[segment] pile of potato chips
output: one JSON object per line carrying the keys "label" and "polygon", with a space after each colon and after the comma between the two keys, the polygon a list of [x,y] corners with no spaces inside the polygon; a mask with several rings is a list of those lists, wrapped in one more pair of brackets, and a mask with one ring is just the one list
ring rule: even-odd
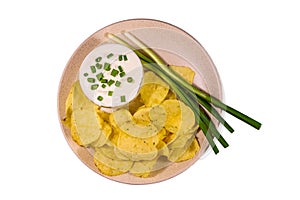
{"label": "pile of potato chips", "polygon": [[[195,134],[198,130],[198,126],[195,122],[195,117],[193,111],[176,97],[167,84],[159,77],[151,71],[144,72],[144,80],[137,97],[126,106],[115,108],[109,112],[91,102],[82,92],[78,81],[74,83],[71,89],[66,102],[66,117],[63,121],[66,126],[69,127],[73,140],[79,145],[93,150],[95,164],[101,173],[108,176],[114,176],[129,173],[141,177],[147,177],[151,176],[151,172],[161,169],[175,162],[181,162],[193,158],[200,149],[197,139],[195,138]],[[194,72],[188,67],[169,66],[189,82],[192,83],[194,78]]]}

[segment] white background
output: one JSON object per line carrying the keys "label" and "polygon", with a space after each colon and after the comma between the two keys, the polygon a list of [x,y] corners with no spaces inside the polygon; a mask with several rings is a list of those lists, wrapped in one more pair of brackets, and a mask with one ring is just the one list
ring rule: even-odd
{"label": "white background", "polygon": [[[0,86],[1,95],[0,124],[0,199],[102,199],[107,198],[118,199],[163,199],[189,199],[193,198],[204,199],[299,199],[299,141],[299,94],[300,40],[300,8],[297,1],[191,1],[185,0],[181,2],[156,0],[146,1],[76,1],[15,1],[0,1],[0,67],[1,71]],[[200,160],[185,172],[175,178],[161,183],[141,186],[121,184],[106,179],[94,173],[78,160],[64,139],[57,116],[57,91],[61,75],[68,60],[77,47],[89,36],[102,27],[121,20],[140,17],[159,19],[180,27],[195,37],[206,49],[212,58],[221,76],[227,103],[254,117],[264,124],[259,132],[226,114],[225,116],[235,129],[235,133],[231,135],[223,129],[222,133],[230,144],[229,148],[222,150],[217,156],[210,154],[207,158]]]}

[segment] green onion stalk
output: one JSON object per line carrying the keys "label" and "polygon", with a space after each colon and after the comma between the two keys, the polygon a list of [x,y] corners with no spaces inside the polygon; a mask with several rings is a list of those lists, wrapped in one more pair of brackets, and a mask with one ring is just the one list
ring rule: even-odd
{"label": "green onion stalk", "polygon": [[257,129],[260,129],[261,123],[253,119],[231,107],[226,105],[216,98],[196,86],[189,83],[176,72],[172,70],[166,62],[162,58],[135,36],[128,32],[124,32],[123,35],[132,43],[137,47],[133,46],[124,40],[113,34],[109,33],[106,36],[113,41],[126,46],[134,51],[140,59],[144,67],[154,72],[166,82],[181,100],[193,110],[195,117],[197,123],[203,132],[209,144],[216,155],[219,151],[213,138],[216,138],[224,148],[230,146],[219,132],[209,116],[208,112],[214,117],[230,132],[234,132],[234,130],[217,111],[215,107],[219,108]]}

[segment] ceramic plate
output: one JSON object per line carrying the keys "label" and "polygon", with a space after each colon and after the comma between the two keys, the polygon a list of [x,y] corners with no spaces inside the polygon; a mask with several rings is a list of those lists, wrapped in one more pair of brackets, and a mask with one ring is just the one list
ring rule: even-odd
{"label": "ceramic plate", "polygon": [[[161,21],[146,19],[133,19],[119,22],[112,24],[101,29],[85,40],[76,50],[70,59],[66,66],[61,79],[58,95],[58,112],[60,121],[65,118],[65,105],[66,99],[72,85],[78,78],[78,72],[81,65],[86,56],[96,47],[104,43],[112,43],[106,36],[107,32],[119,35],[124,31],[128,31],[132,33],[153,49],[169,64],[180,66],[188,66],[196,72],[194,84],[207,91],[212,95],[222,100],[222,89],[218,73],[211,59],[199,42],[186,32],[179,28],[170,24]],[[69,145],[73,151],[84,164],[92,170],[101,175],[109,179],[123,183],[136,184],[145,184],[163,181],[175,176],[185,171],[207,152],[208,144],[201,130],[196,136],[201,146],[201,149],[194,158],[186,161],[172,164],[154,173],[149,178],[140,178],[129,174],[125,174],[117,176],[106,176],[100,173],[96,167],[93,160],[93,156],[88,149],[81,147],[74,142],[70,134],[70,130],[61,124],[64,135]]]}

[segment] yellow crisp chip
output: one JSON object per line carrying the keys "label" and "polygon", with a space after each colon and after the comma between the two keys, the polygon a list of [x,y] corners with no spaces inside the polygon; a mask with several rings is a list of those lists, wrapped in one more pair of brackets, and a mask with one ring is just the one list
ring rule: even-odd
{"label": "yellow crisp chip", "polygon": [[106,144],[110,146],[115,146],[113,147],[117,146],[117,144],[119,136],[119,131],[115,124],[110,123],[111,125],[112,131]]}
{"label": "yellow crisp chip", "polygon": [[[70,131],[73,141],[75,141],[78,145],[83,146],[82,142],[81,142],[78,133],[77,135],[77,131],[75,127],[76,126],[71,125]],[[72,122],[73,118],[73,116],[71,119]]]}
{"label": "yellow crisp chip", "polygon": [[195,117],[194,113],[190,108],[180,101],[176,100],[165,100],[161,105],[164,107],[167,114],[166,122],[165,124],[165,128],[169,131],[173,133],[183,134],[193,126],[194,126],[195,122]]}
{"label": "yellow crisp chip", "polygon": [[73,84],[66,100],[65,106],[66,108],[66,116],[62,121],[62,123],[66,126],[71,129],[72,121],[71,123],[72,112],[72,108],[73,96],[74,86]]}
{"label": "yellow crisp chip", "polygon": [[160,140],[158,144],[157,143],[158,155],[160,155],[167,156],[168,158],[169,154],[169,149],[165,142],[164,142]]}
{"label": "yellow crisp chip", "polygon": [[153,73],[154,72],[149,71],[144,74],[144,81],[142,86],[140,90],[140,94],[142,102],[147,106],[150,106],[159,104],[164,100],[167,95],[169,90],[169,86],[163,80]]}
{"label": "yellow crisp chip", "polygon": [[170,89],[165,99],[176,99],[176,94],[171,90]]}
{"label": "yellow crisp chip", "polygon": [[157,158],[156,158],[152,160],[139,161],[135,162],[134,163],[131,169],[130,168],[130,173],[131,173],[137,176],[142,177],[144,178],[149,176],[152,171],[155,164],[156,164]]}
{"label": "yellow crisp chip", "polygon": [[[123,132],[134,137],[142,138],[146,138],[151,137],[157,134],[161,129],[163,127],[166,116],[165,110],[162,106],[156,107],[152,107],[149,112],[149,116],[151,123],[146,125],[141,124],[137,124],[134,120],[131,114],[128,110],[124,109],[121,109],[114,112],[110,115],[110,123],[119,129]],[[160,117],[155,116],[158,114]]]}
{"label": "yellow crisp chip", "polygon": [[140,107],[144,105],[141,99],[140,93],[138,96],[133,99],[133,100],[129,102],[128,106],[129,112],[133,115]]}
{"label": "yellow crisp chip", "polygon": [[164,143],[169,144],[171,143],[176,139],[177,135],[176,133],[171,133],[173,132],[166,131],[166,135],[162,140]]}
{"label": "yellow crisp chip", "polygon": [[95,108],[99,118],[105,122],[109,122],[109,117],[110,113],[106,112],[102,110],[101,111],[101,107],[96,105],[95,104]]}
{"label": "yellow crisp chip", "polygon": [[149,112],[151,109],[151,107],[142,107],[144,106],[140,107],[134,114],[133,117],[134,121],[138,124],[145,125],[149,125],[151,122],[149,114]]}
{"label": "yellow crisp chip", "polygon": [[177,132],[181,123],[181,115],[180,102],[177,100],[165,100],[162,104],[162,105],[165,109],[167,114],[167,117],[165,126],[166,130],[171,131],[169,132],[175,133]]}
{"label": "yellow crisp chip", "polygon": [[[91,144],[94,147],[100,147],[107,143],[107,142],[109,138],[111,133],[112,133],[112,129],[108,122],[103,119],[107,119],[108,121],[109,116],[110,115],[104,112],[101,112],[100,114],[99,112],[97,118],[101,129],[101,133],[99,137],[95,142]],[[98,110],[97,107],[99,106],[95,106],[95,109]]]}
{"label": "yellow crisp chip", "polygon": [[109,176],[117,176],[125,173],[127,172],[123,172],[112,168],[107,166],[99,161],[95,158],[94,157],[94,162],[99,171],[103,174]]}
{"label": "yellow crisp chip", "polygon": [[188,82],[191,84],[192,84],[194,79],[195,73],[193,70],[188,67],[182,66],[170,66],[170,68],[179,74],[183,78]]}
{"label": "yellow crisp chip", "polygon": [[149,160],[153,159],[157,156],[158,152],[156,145],[158,144],[158,136],[153,136],[149,138],[140,138],[134,137],[129,135],[124,132],[120,131],[117,146],[116,146],[120,152],[131,160],[134,161],[145,160]]}
{"label": "yellow crisp chip", "polygon": [[183,135],[179,135],[169,146],[170,149],[181,148],[183,148],[189,139],[195,135],[193,134],[181,134]]}
{"label": "yellow crisp chip", "polygon": [[187,140],[184,146],[179,148],[170,149],[170,152],[168,158],[171,162],[176,162],[186,151],[190,146],[194,139],[194,137],[192,137],[188,140]]}
{"label": "yellow crisp chip", "polygon": [[96,160],[108,167],[115,170],[123,172],[126,172],[132,167],[133,163],[132,161],[125,160],[121,160],[117,158],[114,154],[114,152],[113,148],[97,148],[94,154],[94,160]]}
{"label": "yellow crisp chip", "polygon": [[180,162],[188,160],[194,157],[199,150],[200,150],[200,146],[197,139],[195,138],[190,146],[185,152],[184,154],[179,157],[176,161],[176,162]]}
{"label": "yellow crisp chip", "polygon": [[98,139],[101,134],[101,128],[99,122],[98,123],[97,113],[95,109],[95,104],[90,101],[83,93],[80,86],[79,82],[77,81],[74,85],[73,97],[72,108],[72,112],[74,120],[74,124],[73,125],[76,129],[78,135],[82,144],[86,146],[94,142]]}
{"label": "yellow crisp chip", "polygon": [[121,153],[120,150],[116,147],[118,146],[114,146],[113,145],[115,154],[119,159],[124,160],[131,160],[123,154],[122,155],[122,151]]}

